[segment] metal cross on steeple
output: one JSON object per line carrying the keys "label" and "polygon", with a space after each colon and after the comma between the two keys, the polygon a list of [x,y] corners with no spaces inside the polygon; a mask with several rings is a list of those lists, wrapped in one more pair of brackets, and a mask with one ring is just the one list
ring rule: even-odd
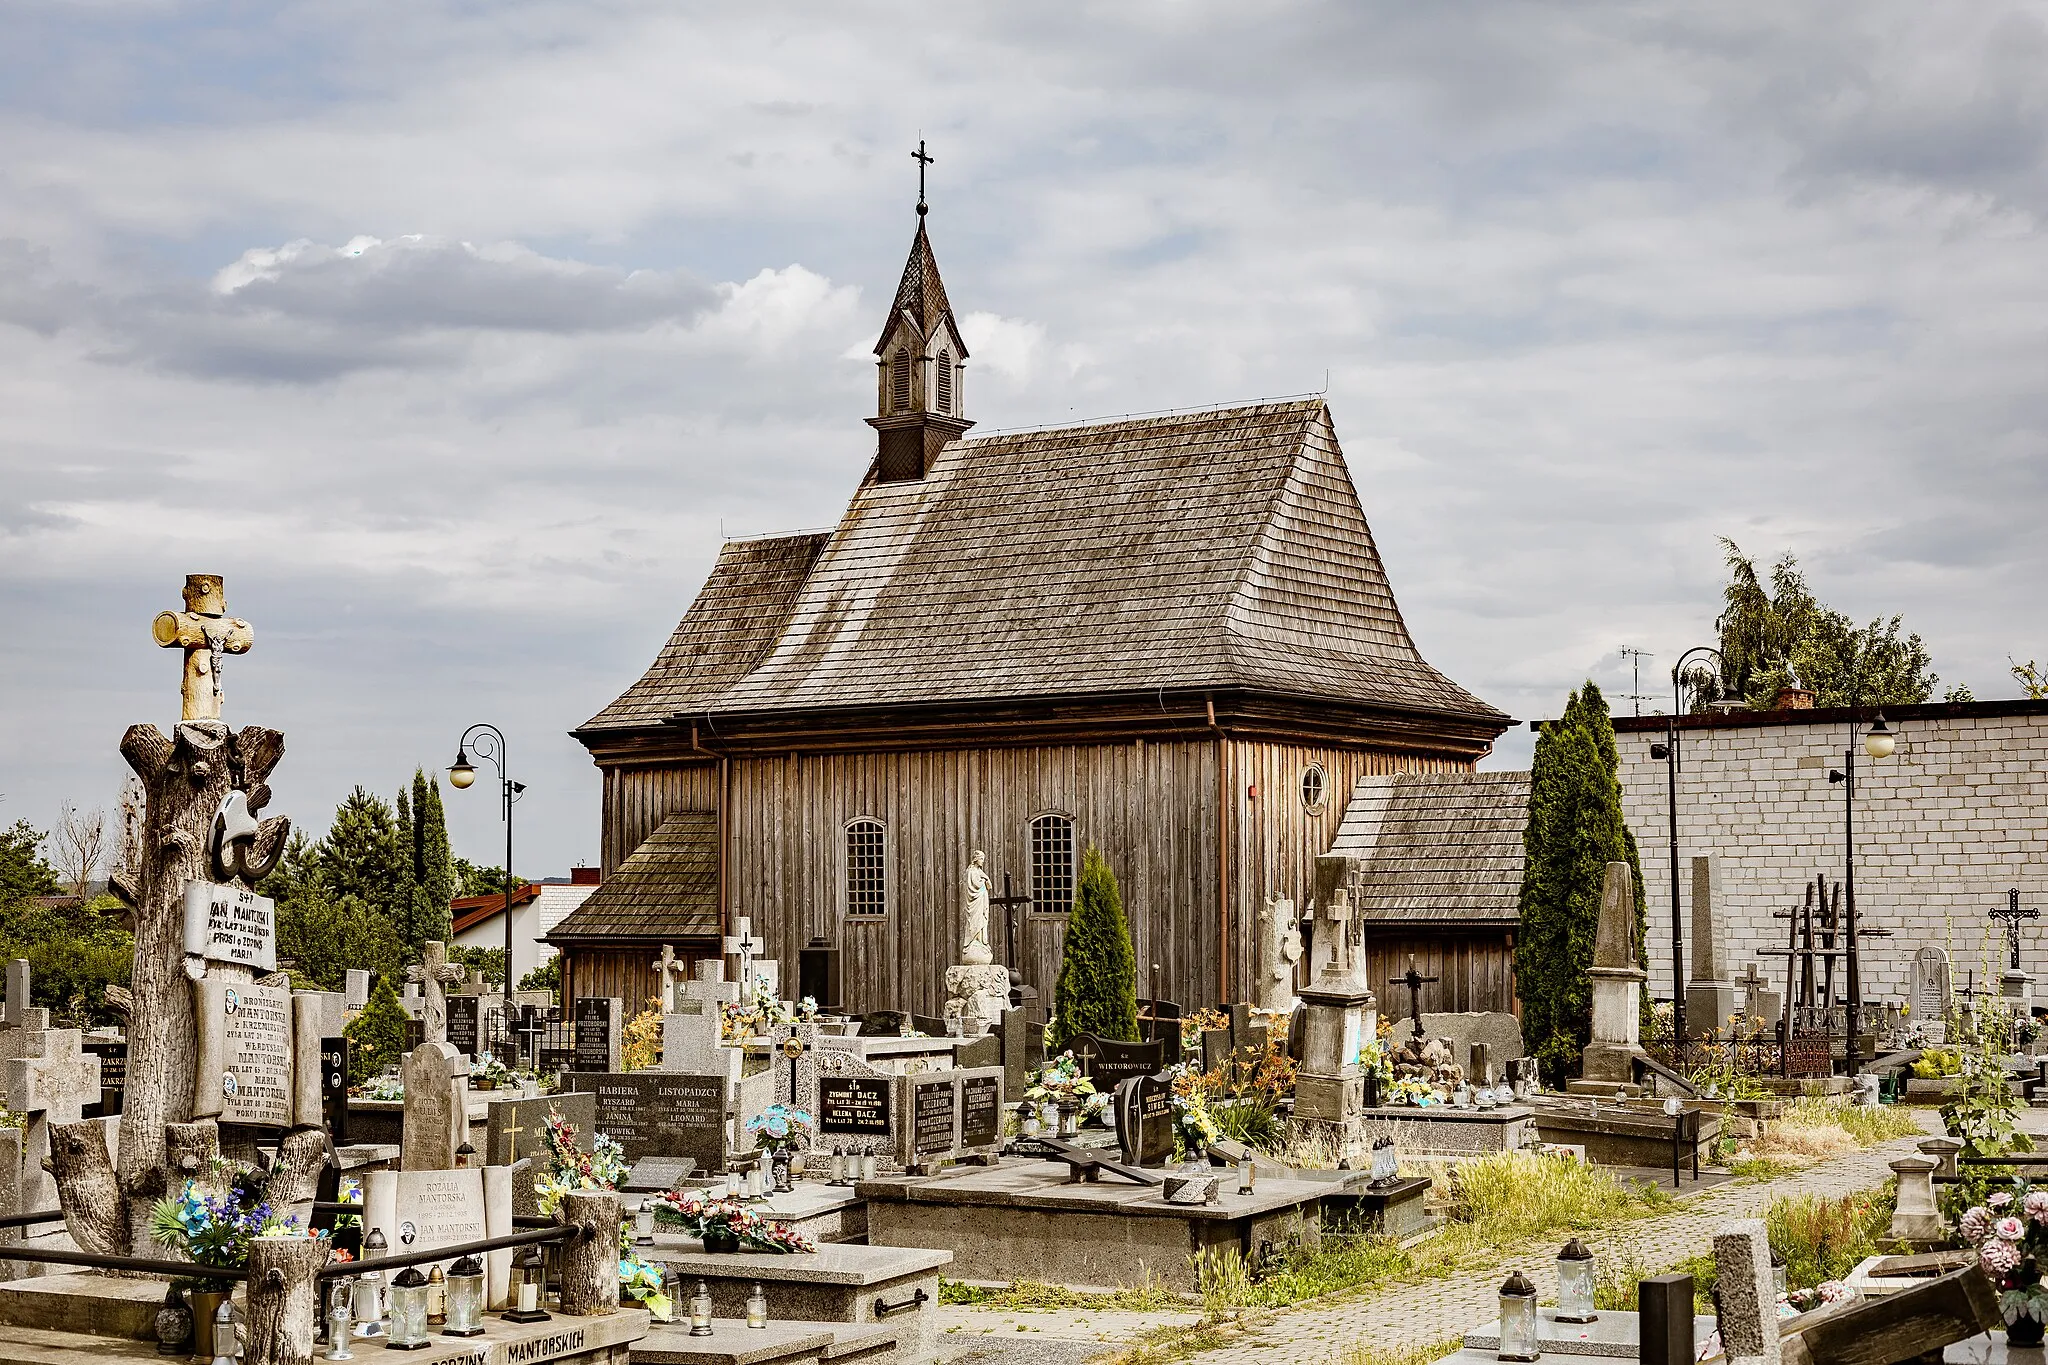
{"label": "metal cross on steeple", "polygon": [[2020,969],[2020,921],[2039,918],[2041,912],[2036,908],[2022,909],[2019,904],[2019,890],[2015,887],[2008,891],[2008,904],[2005,908],[1990,912],[1989,917],[2004,922],[2012,969],[2016,971]]}
{"label": "metal cross on steeple", "polygon": [[927,212],[926,195],[926,168],[936,160],[926,153],[926,143],[921,137],[918,148],[912,155],[919,164],[919,193],[917,207],[917,211],[921,216]]}

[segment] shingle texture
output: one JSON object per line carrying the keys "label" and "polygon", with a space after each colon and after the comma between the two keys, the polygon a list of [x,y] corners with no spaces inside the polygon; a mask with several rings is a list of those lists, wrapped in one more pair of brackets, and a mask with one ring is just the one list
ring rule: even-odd
{"label": "shingle texture", "polygon": [[722,932],[718,901],[718,815],[714,812],[685,812],[670,815],[578,908],[563,919],[547,937],[551,943],[584,940],[714,936]]}
{"label": "shingle texture", "polygon": [[[924,223],[921,217],[888,319],[874,349],[875,354],[883,355],[898,320],[907,317],[921,340],[930,338],[941,321],[948,326],[955,341],[960,339],[960,331],[951,309]],[[957,359],[965,359],[967,354],[965,346],[961,343]]]}
{"label": "shingle texture", "polygon": [[1523,841],[1529,791],[1527,771],[1371,775],[1358,782],[1329,852],[1361,860],[1361,913],[1366,921],[1516,922],[1525,861]]}
{"label": "shingle texture", "polygon": [[1506,722],[1507,718],[1436,671],[1417,653],[1390,589],[1323,403],[1314,399],[961,440],[949,445],[924,480],[864,484],[826,542],[808,536],[727,546],[699,597],[650,672],[585,727],[595,730],[644,725],[675,713],[785,712],[859,705],[910,705],[1175,688],[1237,687]]}

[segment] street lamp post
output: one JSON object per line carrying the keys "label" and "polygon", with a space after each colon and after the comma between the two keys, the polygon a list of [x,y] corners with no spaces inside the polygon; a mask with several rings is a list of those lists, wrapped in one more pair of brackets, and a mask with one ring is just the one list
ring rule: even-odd
{"label": "street lamp post", "polygon": [[[1847,978],[1845,1070],[1854,1077],[1862,1062],[1859,1041],[1861,994],[1859,945],[1853,844],[1856,749],[1856,686],[1852,683],[1848,720],[1849,732],[1844,769],[1829,771],[1829,782],[1843,784],[1845,803],[1845,864],[1846,940]],[[1871,759],[1888,758],[1895,750],[1895,739],[1879,709],[1870,730],[1863,736],[1863,748]]]}
{"label": "street lamp post", "polygon": [[1724,666],[1723,656],[1713,647],[1698,646],[1685,651],[1673,668],[1673,711],[1667,718],[1667,732],[1664,744],[1652,744],[1651,759],[1665,761],[1667,768],[1667,804],[1668,846],[1673,964],[1673,1045],[1683,1043],[1685,1036],[1685,986],[1683,956],[1683,918],[1678,861],[1678,830],[1676,814],[1676,779],[1680,765],[1677,718],[1684,711],[1683,700],[1685,669],[1696,656],[1711,656],[1718,668]]}
{"label": "street lamp post", "polygon": [[451,784],[458,789],[470,788],[476,777],[476,769],[470,758],[470,750],[492,764],[498,775],[501,787],[502,815],[506,833],[504,912],[506,957],[504,987],[504,1008],[509,1011],[513,997],[514,970],[513,965],[513,805],[526,788],[508,777],[505,770],[506,742],[501,730],[487,723],[476,723],[465,730],[459,741],[457,758],[448,770]]}

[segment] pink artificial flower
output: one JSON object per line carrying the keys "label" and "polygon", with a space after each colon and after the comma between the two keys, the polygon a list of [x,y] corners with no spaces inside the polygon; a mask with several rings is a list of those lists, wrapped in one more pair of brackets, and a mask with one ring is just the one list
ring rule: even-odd
{"label": "pink artificial flower", "polygon": [[2023,1206],[2026,1216],[2037,1223],[2048,1223],[2048,1191],[2035,1190],[2026,1195],[2023,1201]]}
{"label": "pink artificial flower", "polygon": [[1996,1278],[2016,1269],[2020,1260],[2018,1248],[2007,1242],[1994,1240],[1983,1247],[1980,1253],[1980,1259],[1986,1271]]}
{"label": "pink artificial flower", "polygon": [[1992,1231],[2000,1240],[2017,1243],[2024,1236],[2025,1226],[2020,1218],[2007,1216],[1998,1220],[1993,1224]]}
{"label": "pink artificial flower", "polygon": [[1995,1210],[2004,1208],[2012,1202],[2014,1196],[2009,1192],[2002,1191],[1991,1196],[1987,1201],[1990,1208]]}
{"label": "pink artificial flower", "polygon": [[1987,1210],[1979,1205],[1971,1208],[1964,1213],[1959,1221],[1959,1229],[1965,1240],[1973,1244],[1981,1243],[1989,1233],[1990,1216]]}

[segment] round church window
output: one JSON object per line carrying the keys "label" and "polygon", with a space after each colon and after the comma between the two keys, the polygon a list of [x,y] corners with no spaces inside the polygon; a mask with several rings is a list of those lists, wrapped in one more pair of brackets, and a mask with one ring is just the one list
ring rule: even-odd
{"label": "round church window", "polygon": [[1304,772],[1301,779],[1301,795],[1304,806],[1312,811],[1320,809],[1324,803],[1326,792],[1326,776],[1323,769],[1318,765],[1310,765]]}

